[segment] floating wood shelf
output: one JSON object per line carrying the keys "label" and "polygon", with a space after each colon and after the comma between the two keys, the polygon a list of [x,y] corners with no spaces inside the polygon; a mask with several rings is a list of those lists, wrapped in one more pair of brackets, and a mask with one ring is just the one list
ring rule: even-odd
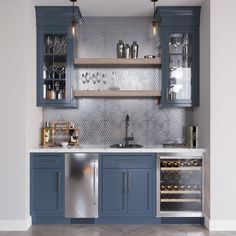
{"label": "floating wood shelf", "polygon": [[110,67],[161,67],[161,59],[159,58],[146,59],[146,58],[129,59],[117,58],[75,58],[74,60],[74,64],[78,67],[94,67],[98,66],[101,67],[105,67],[109,66]]}
{"label": "floating wood shelf", "polygon": [[187,171],[199,171],[203,168],[199,167],[161,167],[161,171],[184,171],[182,170]]}
{"label": "floating wood shelf", "polygon": [[161,199],[161,202],[201,202],[201,199]]}
{"label": "floating wood shelf", "polygon": [[114,91],[110,90],[96,91],[87,91],[78,90],[74,91],[74,96],[80,98],[155,98],[158,100],[158,104],[160,104],[161,92],[162,91],[150,90],[118,90]]}
{"label": "floating wood shelf", "polygon": [[96,91],[87,91],[77,90],[75,91],[74,92],[74,96],[77,97],[85,97],[89,98],[96,97],[115,97],[119,98],[132,97],[150,97],[157,98],[161,96],[161,92],[160,91],[150,90],[118,90],[114,91],[110,90]]}
{"label": "floating wood shelf", "polygon": [[185,190],[187,191],[161,191],[161,194],[201,194],[201,191],[195,190],[197,191],[189,191]]}

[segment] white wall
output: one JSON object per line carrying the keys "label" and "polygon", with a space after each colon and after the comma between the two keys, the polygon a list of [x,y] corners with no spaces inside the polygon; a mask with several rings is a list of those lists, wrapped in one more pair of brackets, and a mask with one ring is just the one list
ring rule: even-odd
{"label": "white wall", "polygon": [[235,182],[236,176],[235,172],[236,162],[236,153],[235,155],[236,140],[235,136],[236,132],[236,127],[235,123],[236,111],[235,97],[236,93],[236,75],[235,77],[236,62],[235,58],[236,52],[236,26],[235,28],[236,16],[235,12],[236,6],[236,0],[211,0],[211,68],[211,83],[210,87],[211,93],[211,101],[210,105],[211,119],[211,213],[210,228],[214,230],[236,230],[236,206],[235,202],[236,196],[236,191]]}
{"label": "white wall", "polygon": [[0,139],[1,152],[0,159],[0,216],[0,230],[15,230],[26,229],[30,223],[29,210],[29,182],[28,151],[30,147],[38,145],[39,141],[38,135],[41,122],[41,109],[36,108],[36,100],[35,96],[36,82],[36,73],[35,69],[36,61],[35,18],[33,5],[31,0],[11,0],[13,1],[4,0],[0,2],[0,27],[1,31],[0,42],[1,87],[0,100],[0,107],[1,111],[0,120],[0,128],[1,132]]}
{"label": "white wall", "polygon": [[200,106],[194,109],[194,121],[199,127],[199,140],[200,146],[206,148],[207,151],[204,157],[204,213],[207,218],[210,218],[210,108],[209,110],[210,104],[210,0],[206,0],[203,4],[201,9],[200,28]]}

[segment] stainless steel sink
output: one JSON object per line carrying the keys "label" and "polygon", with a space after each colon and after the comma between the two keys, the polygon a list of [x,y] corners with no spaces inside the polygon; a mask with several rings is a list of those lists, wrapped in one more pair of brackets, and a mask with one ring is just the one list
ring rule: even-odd
{"label": "stainless steel sink", "polygon": [[112,148],[141,148],[144,146],[137,144],[115,144],[110,146]]}

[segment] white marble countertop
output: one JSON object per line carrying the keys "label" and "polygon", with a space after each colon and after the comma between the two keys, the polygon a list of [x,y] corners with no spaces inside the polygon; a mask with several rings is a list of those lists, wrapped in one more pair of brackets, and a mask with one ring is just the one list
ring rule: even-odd
{"label": "white marble countertop", "polygon": [[75,152],[82,153],[155,153],[166,154],[170,153],[170,154],[174,153],[179,154],[187,154],[189,155],[202,156],[206,150],[202,148],[190,148],[180,147],[182,148],[176,147],[164,147],[161,145],[157,145],[145,146],[142,148],[110,148],[109,146],[101,145],[80,145],[82,146],[68,148],[58,147],[48,147],[50,148],[39,147],[33,148],[29,151],[32,153],[77,153]]}

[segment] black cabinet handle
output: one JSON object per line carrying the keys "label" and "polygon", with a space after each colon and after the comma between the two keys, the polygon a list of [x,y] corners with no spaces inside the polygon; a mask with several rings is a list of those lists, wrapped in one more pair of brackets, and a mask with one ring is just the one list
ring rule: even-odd
{"label": "black cabinet handle", "polygon": [[129,194],[130,190],[130,182],[131,174],[132,173],[128,172],[127,177],[127,191]]}
{"label": "black cabinet handle", "polygon": [[59,160],[55,160],[51,159],[53,160],[37,160],[37,162],[42,163],[57,163],[58,161]]}
{"label": "black cabinet handle", "polygon": [[132,159],[117,159],[116,162],[136,162],[136,160]]}
{"label": "black cabinet handle", "polygon": [[123,192],[126,193],[127,193],[127,173],[123,173]]}
{"label": "black cabinet handle", "polygon": [[58,172],[57,179],[57,190],[59,194],[61,191],[61,172]]}

